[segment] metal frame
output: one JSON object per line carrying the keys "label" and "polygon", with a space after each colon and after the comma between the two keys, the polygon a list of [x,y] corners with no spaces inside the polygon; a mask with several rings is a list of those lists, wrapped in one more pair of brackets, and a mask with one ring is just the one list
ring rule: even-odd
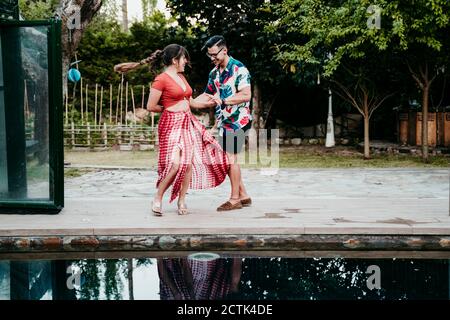
{"label": "metal frame", "polygon": [[49,91],[49,181],[50,188],[49,193],[49,201],[45,200],[41,201],[35,200],[0,201],[0,213],[20,214],[25,213],[29,214],[38,213],[57,213],[64,207],[64,165],[63,134],[63,109],[62,86],[62,67],[61,44],[61,20],[52,19],[50,20],[26,21],[0,20],[0,28],[11,27],[23,27],[48,26],[48,69]]}

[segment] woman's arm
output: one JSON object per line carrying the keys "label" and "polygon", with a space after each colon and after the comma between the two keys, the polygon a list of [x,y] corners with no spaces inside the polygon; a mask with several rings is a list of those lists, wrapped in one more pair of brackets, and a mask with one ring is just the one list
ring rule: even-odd
{"label": "woman's arm", "polygon": [[215,107],[217,105],[216,104],[213,99],[212,101],[212,96],[206,93],[203,93],[194,99],[191,96],[190,102],[190,106],[193,108],[199,109]]}
{"label": "woman's arm", "polygon": [[160,113],[165,109],[162,106],[158,105],[158,103],[162,94],[162,91],[152,88],[150,92],[150,96],[147,105],[147,110],[151,112],[155,112]]}

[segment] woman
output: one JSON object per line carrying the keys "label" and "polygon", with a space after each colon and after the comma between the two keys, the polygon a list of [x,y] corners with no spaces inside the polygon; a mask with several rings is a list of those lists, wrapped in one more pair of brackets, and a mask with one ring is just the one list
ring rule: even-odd
{"label": "woman", "polygon": [[162,201],[165,191],[172,185],[170,203],[178,197],[178,214],[183,215],[188,213],[185,199],[188,188],[201,189],[216,187],[223,182],[228,172],[229,166],[226,154],[214,138],[190,111],[190,107],[199,108],[208,106],[213,108],[216,104],[213,97],[198,99],[192,99],[192,90],[183,74],[186,65],[189,61],[189,54],[185,48],[177,44],[170,44],[162,50],[156,51],[149,57],[138,63],[123,63],[115,66],[115,71],[126,72],[145,64],[155,65],[161,58],[165,67],[164,71],[156,77],[152,85],[147,109],[152,112],[162,112],[158,125],[159,150],[157,192],[154,197],[152,205],[152,212],[158,216],[162,216]]}

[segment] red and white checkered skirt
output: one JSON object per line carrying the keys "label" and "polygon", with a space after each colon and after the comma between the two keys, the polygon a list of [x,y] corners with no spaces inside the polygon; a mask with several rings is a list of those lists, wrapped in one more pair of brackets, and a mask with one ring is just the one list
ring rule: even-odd
{"label": "red and white checkered skirt", "polygon": [[158,177],[156,186],[158,187],[160,183],[167,175],[172,167],[174,153],[181,149],[181,156],[180,165],[172,185],[171,197],[170,195],[170,203],[179,196],[182,184],[189,164],[192,164],[192,177],[189,187],[192,189],[204,189],[216,187],[224,181],[228,173],[229,167],[229,163],[226,154],[216,140],[190,111],[184,112],[175,112],[163,111],[158,124],[159,146]]}

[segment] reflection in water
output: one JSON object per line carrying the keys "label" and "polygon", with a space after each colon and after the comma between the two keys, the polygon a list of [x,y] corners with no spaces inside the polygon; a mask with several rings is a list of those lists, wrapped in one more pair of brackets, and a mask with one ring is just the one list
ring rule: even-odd
{"label": "reflection in water", "polygon": [[[204,254],[185,257],[153,259],[120,259],[32,261],[0,261],[0,299],[25,300],[41,300],[45,299],[62,300],[148,299],[207,300],[230,299],[245,300],[249,299],[256,300],[299,299],[297,300],[350,299],[390,300],[399,299],[450,299],[449,284],[449,260],[395,259],[370,259],[316,258],[312,259],[276,258],[222,258]],[[369,270],[379,270],[378,276],[375,272]]]}
{"label": "reflection in water", "polygon": [[225,299],[232,293],[237,293],[241,274],[242,259],[225,259],[221,258],[209,259],[203,259],[169,258],[158,260],[158,270],[160,278],[160,295],[162,300],[212,300]]}

